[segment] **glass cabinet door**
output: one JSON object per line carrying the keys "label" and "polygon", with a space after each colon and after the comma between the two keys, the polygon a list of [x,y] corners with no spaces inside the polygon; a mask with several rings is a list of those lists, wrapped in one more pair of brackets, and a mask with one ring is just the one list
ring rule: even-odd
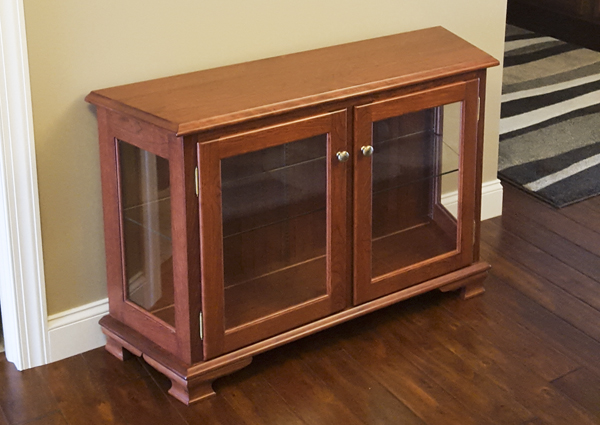
{"label": "glass cabinet door", "polygon": [[227,158],[221,159],[221,182],[223,238],[224,302],[225,330],[233,329],[327,294],[326,267],[327,215],[327,133],[316,136]]}
{"label": "glass cabinet door", "polygon": [[122,218],[123,260],[125,272],[124,296],[127,301],[142,309],[170,327],[175,328],[173,261],[171,230],[171,203],[169,169],[169,160],[120,140],[118,142]]}
{"label": "glass cabinet door", "polygon": [[355,211],[355,303],[361,303],[435,277],[469,264],[472,259],[474,203],[470,188],[474,188],[476,136],[476,123],[477,83],[458,84],[370,104],[356,109],[355,128],[356,132]]}
{"label": "glass cabinet door", "polygon": [[[215,176],[220,185],[219,220],[221,249],[213,254],[221,256],[218,276],[203,275],[203,287],[219,283],[213,300],[205,298],[205,326],[207,331],[218,324],[223,340],[219,351],[232,349],[294,327],[344,308],[343,261],[333,259],[344,253],[343,233],[333,234],[333,223],[345,219],[344,204],[336,205],[334,210],[328,200],[332,192],[338,193],[345,191],[344,176],[348,165],[338,161],[334,154],[345,147],[344,132],[333,131],[335,126],[343,128],[342,115],[329,115],[217,141],[218,156],[213,163],[218,172]],[[201,203],[206,211],[205,198],[213,188],[203,182],[203,156],[211,156],[200,143]],[[210,354],[216,337],[207,334],[205,346]],[[203,258],[214,255],[202,244]],[[215,310],[215,301],[222,304]],[[211,297],[209,289],[205,296]]]}

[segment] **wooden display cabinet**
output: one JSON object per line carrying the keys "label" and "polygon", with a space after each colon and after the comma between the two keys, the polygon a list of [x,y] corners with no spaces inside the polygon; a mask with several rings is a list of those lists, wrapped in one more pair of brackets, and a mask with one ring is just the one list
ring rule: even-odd
{"label": "wooden display cabinet", "polygon": [[122,360],[128,352],[140,356],[173,381],[170,393],[186,404],[210,396],[212,380],[248,365],[256,354],[432,289],[447,291],[462,288],[465,298],[481,293],[489,265],[480,261],[478,253],[485,70],[498,61],[440,27],[96,91],[85,99],[97,107],[100,144],[110,313],[100,321],[107,338],[107,349]]}

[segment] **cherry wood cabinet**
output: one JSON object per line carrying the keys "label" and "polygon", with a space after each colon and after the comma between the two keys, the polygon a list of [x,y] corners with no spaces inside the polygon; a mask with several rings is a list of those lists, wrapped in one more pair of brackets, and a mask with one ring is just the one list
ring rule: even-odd
{"label": "cherry wood cabinet", "polygon": [[433,28],[90,92],[86,100],[96,106],[99,129],[110,313],[100,321],[109,351],[121,359],[130,354],[140,356],[172,380],[171,394],[187,404],[213,394],[212,381],[249,364],[254,355],[429,290],[462,290],[465,298],[481,293],[489,265],[478,258],[485,69],[498,61],[441,27]]}

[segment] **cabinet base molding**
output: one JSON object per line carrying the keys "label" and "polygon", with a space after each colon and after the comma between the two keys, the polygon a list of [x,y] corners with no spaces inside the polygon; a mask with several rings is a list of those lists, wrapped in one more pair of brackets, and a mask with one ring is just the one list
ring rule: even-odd
{"label": "cabinet base molding", "polygon": [[485,292],[483,282],[487,276],[487,271],[481,274],[473,275],[461,281],[440,287],[440,291],[444,292],[448,292],[460,289],[462,299],[466,300],[482,294]]}
{"label": "cabinet base molding", "polygon": [[461,290],[462,299],[468,299],[484,292],[483,282],[491,265],[485,262],[479,262],[454,272],[357,306],[245,347],[210,360],[187,365],[139,333],[110,316],[103,317],[100,321],[103,333],[107,336],[106,350],[122,361],[134,355],[141,357],[152,367],[169,378],[172,384],[169,394],[188,405],[214,395],[212,384],[214,380],[230,374],[247,366],[251,363],[253,356],[323,330],[432,290],[438,289],[444,292]]}

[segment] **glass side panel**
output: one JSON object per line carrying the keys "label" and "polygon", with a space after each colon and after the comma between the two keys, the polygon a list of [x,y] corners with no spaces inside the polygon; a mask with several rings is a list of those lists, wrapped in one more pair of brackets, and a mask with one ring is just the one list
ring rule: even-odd
{"label": "glass side panel", "polygon": [[242,325],[321,296],[327,294],[326,273],[326,217],[327,167],[326,156],[328,135],[313,137],[221,160],[225,299],[225,322],[227,330]]}
{"label": "glass side panel", "polygon": [[461,103],[455,103],[374,122],[372,131],[374,152],[372,166],[372,277],[377,277],[418,263],[437,256],[457,250],[457,224],[454,212],[450,212],[446,206],[456,193],[459,181],[459,151],[461,132]]}
{"label": "glass side panel", "polygon": [[169,165],[168,160],[119,140],[119,151],[124,247],[125,256],[126,292],[127,299],[174,327],[174,299],[171,230],[171,218]]}

